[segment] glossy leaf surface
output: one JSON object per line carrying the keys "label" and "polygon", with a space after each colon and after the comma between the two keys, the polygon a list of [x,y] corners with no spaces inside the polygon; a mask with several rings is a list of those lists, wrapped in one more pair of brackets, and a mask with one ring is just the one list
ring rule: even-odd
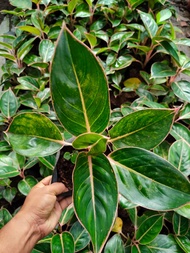
{"label": "glossy leaf surface", "polygon": [[154,216],[149,217],[143,222],[141,224],[137,230],[136,235],[136,239],[141,243],[139,244],[145,245],[149,243],[155,239],[155,238],[160,232],[162,228],[163,224],[163,216],[158,215],[154,215]]}
{"label": "glossy leaf surface", "polygon": [[79,251],[86,247],[90,242],[90,237],[88,233],[84,227],[82,227],[82,226],[78,221],[74,223],[69,232],[71,233],[74,239],[75,249],[75,251]]}
{"label": "glossy leaf surface", "polygon": [[18,103],[17,99],[15,95],[10,88],[9,90],[5,91],[2,95],[0,99],[0,109],[3,114],[8,118],[10,118],[10,117],[14,116],[18,108]]}
{"label": "glossy leaf surface", "polygon": [[170,148],[169,152],[168,161],[171,163],[178,169],[187,176],[190,175],[190,144],[189,144],[182,139],[173,143]]}
{"label": "glossy leaf surface", "polygon": [[63,139],[61,134],[57,127],[46,117],[44,115],[36,113],[24,113],[20,114],[14,118],[8,130],[7,134],[9,141],[16,152],[22,155],[27,156],[46,156],[54,153],[60,149],[63,145]]}
{"label": "glossy leaf surface", "polygon": [[141,18],[147,31],[148,32],[150,37],[152,38],[156,35],[158,28],[158,26],[155,21],[151,15],[151,14],[140,11],[139,10],[140,16]]}
{"label": "glossy leaf surface", "polygon": [[109,233],[114,221],[116,213],[118,195],[116,179],[111,166],[109,162],[104,155],[100,155],[95,157],[86,155],[86,153],[80,153],[77,159],[76,166],[74,172],[73,178],[74,186],[74,205],[77,215],[79,219],[90,235],[94,250],[95,253],[101,252],[101,250]]}
{"label": "glossy leaf surface", "polygon": [[176,140],[182,140],[188,143],[189,145],[190,143],[190,130],[186,127],[183,125],[179,123],[175,123],[172,127],[172,129],[170,133]]}
{"label": "glossy leaf surface", "polygon": [[53,56],[54,50],[54,46],[53,42],[52,42],[49,40],[42,40],[39,45],[39,53],[43,60],[43,62],[47,62],[51,61],[51,60]]}
{"label": "glossy leaf surface", "polygon": [[124,245],[124,244],[119,234],[115,234],[107,243],[104,250],[104,253],[123,253],[125,252]]}
{"label": "glossy leaf surface", "polygon": [[[183,253],[183,252],[177,244],[173,236],[171,235],[167,235],[161,234],[157,236],[149,245],[140,247],[142,253],[146,252],[151,253]],[[150,250],[148,251],[144,250],[146,249]]]}
{"label": "glossy leaf surface", "polygon": [[186,235],[189,229],[190,224],[189,219],[186,218],[174,212],[173,217],[172,224],[173,222],[173,228],[176,235],[177,236],[181,236]]}
{"label": "glossy leaf surface", "polygon": [[126,116],[119,121],[109,132],[111,139],[110,141],[114,144],[115,147],[119,148],[129,146],[136,146],[148,149],[152,148],[159,144],[167,135],[170,130],[173,120],[174,114],[175,114],[174,110],[162,109],[147,109],[132,113]]}
{"label": "glossy leaf surface", "polygon": [[27,196],[30,191],[34,185],[38,183],[37,179],[32,176],[28,176],[23,179],[24,180],[19,181],[18,186],[19,191],[25,196]]}
{"label": "glossy leaf surface", "polygon": [[119,186],[119,190],[121,194],[132,202],[149,209],[156,210],[166,210],[176,208],[180,206],[189,202],[190,196],[190,185],[186,177],[168,162],[160,157],[149,151],[138,148],[130,148],[130,147],[115,151],[110,154],[111,162],[115,171],[117,179]]}
{"label": "glossy leaf surface", "polygon": [[73,238],[71,234],[67,232],[65,232],[61,234],[57,234],[53,236],[51,243],[51,252],[54,253],[61,253],[59,252],[66,253],[74,253],[74,242]]}
{"label": "glossy leaf surface", "polygon": [[60,34],[56,48],[51,71],[51,88],[54,105],[55,110],[59,119],[65,128],[74,135],[78,135],[87,132],[94,132],[99,133],[103,131],[108,124],[109,116],[109,107],[108,90],[106,78],[102,68],[97,60],[90,50],[80,42],[63,26],[62,30]]}
{"label": "glossy leaf surface", "polygon": [[188,102],[189,104],[190,102],[190,82],[183,80],[184,81],[180,81],[172,83],[172,87],[171,85],[173,92],[174,90],[175,95],[184,101]]}

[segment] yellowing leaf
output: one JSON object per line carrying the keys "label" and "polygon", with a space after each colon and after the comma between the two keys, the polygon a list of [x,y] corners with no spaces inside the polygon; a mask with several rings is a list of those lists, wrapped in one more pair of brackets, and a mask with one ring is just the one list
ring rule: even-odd
{"label": "yellowing leaf", "polygon": [[122,231],[123,222],[121,218],[117,217],[116,218],[115,222],[112,228],[112,232],[121,233]]}
{"label": "yellowing leaf", "polygon": [[124,81],[124,86],[128,88],[137,89],[141,83],[141,80],[137,78],[130,78]]}

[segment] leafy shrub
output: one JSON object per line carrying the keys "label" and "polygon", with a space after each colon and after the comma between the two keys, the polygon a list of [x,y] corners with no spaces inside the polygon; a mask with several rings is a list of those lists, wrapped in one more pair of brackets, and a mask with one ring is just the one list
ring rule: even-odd
{"label": "leafy shrub", "polygon": [[[178,45],[190,45],[189,39],[176,38],[176,29],[170,19],[176,12],[165,0],[145,1],[103,1],[67,1],[45,0],[25,1],[11,0],[16,9],[2,12],[14,15],[15,31],[2,36],[4,40],[0,54],[7,59],[3,67],[0,104],[1,114],[1,126],[4,131],[0,144],[0,172],[1,178],[0,183],[3,188],[1,199],[4,204],[0,211],[1,219],[1,227],[10,219],[32,187],[43,177],[53,173],[54,166],[59,176],[52,180],[62,180],[73,193],[73,205],[64,210],[58,227],[46,238],[37,243],[34,252],[91,252],[189,252],[189,209],[190,185],[188,180],[190,164],[189,115],[189,81],[176,79],[182,73],[189,75],[189,58],[179,50]],[[71,172],[74,178],[71,182]]]}

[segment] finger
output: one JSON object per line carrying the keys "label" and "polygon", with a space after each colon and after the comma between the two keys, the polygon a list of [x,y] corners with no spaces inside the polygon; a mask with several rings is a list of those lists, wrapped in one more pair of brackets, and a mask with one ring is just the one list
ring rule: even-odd
{"label": "finger", "polygon": [[40,181],[43,185],[49,185],[51,181],[52,176],[51,175],[46,177]]}
{"label": "finger", "polygon": [[56,196],[64,192],[68,191],[68,190],[64,184],[59,182],[56,182],[52,184],[47,186],[47,189],[49,193],[54,195]]}
{"label": "finger", "polygon": [[63,211],[66,207],[68,207],[72,202],[72,197],[67,197],[69,198],[62,199],[59,203]]}

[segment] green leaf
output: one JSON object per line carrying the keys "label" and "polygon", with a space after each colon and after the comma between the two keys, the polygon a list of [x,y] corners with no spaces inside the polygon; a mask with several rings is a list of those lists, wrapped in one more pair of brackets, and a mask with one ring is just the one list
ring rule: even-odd
{"label": "green leaf", "polygon": [[74,210],[73,205],[69,205],[68,207],[64,209],[62,213],[59,221],[60,225],[61,226],[62,226],[69,222],[69,220],[71,220],[74,215]]}
{"label": "green leaf", "polygon": [[123,69],[131,65],[134,60],[135,62],[135,59],[130,55],[126,55],[128,56],[119,56],[115,62],[112,66],[113,71],[114,70],[118,70]]}
{"label": "green leaf", "polygon": [[189,229],[190,224],[189,219],[186,218],[174,212],[173,216],[173,220],[172,220],[174,232],[176,236],[181,236],[186,235]]}
{"label": "green leaf", "polygon": [[190,242],[189,238],[184,236],[182,236],[178,237],[180,236],[176,237],[176,240],[178,244],[185,253],[189,253],[190,251]]}
{"label": "green leaf", "polygon": [[50,155],[57,152],[63,145],[63,137],[58,129],[48,118],[41,114],[35,113],[23,113],[16,116],[13,120],[9,127],[8,131],[6,132],[8,139],[14,150],[18,153],[22,155],[31,157],[32,156],[45,156]]}
{"label": "green leaf", "polygon": [[74,247],[74,242],[73,238],[71,234],[67,232],[65,232],[61,234],[57,234],[53,236],[51,243],[51,252],[54,253],[58,253],[62,252],[69,253],[73,253],[75,252]]}
{"label": "green leaf", "polygon": [[186,127],[183,125],[179,123],[174,123],[172,127],[172,129],[170,133],[176,140],[181,140],[181,139],[189,144],[190,144],[190,130]]}
{"label": "green leaf", "polygon": [[14,55],[13,57],[13,55],[8,53],[4,53],[0,51],[0,56],[10,60],[14,62],[16,62],[16,59]]}
{"label": "green leaf", "polygon": [[110,154],[110,160],[115,172],[119,186],[119,191],[121,194],[132,202],[143,207],[154,210],[167,210],[177,208],[189,202],[190,192],[190,185],[186,177],[168,162],[162,158],[149,151],[138,148],[132,148],[130,147],[117,150]]}
{"label": "green leaf", "polygon": [[35,91],[39,91],[40,88],[39,85],[38,81],[34,78],[29,76],[25,76],[21,77],[17,78],[17,79],[20,84],[21,85],[17,85],[16,87],[17,89],[28,90]]}
{"label": "green leaf", "polygon": [[16,167],[12,158],[8,156],[4,155],[1,155],[0,158],[0,178],[3,179],[14,177],[19,175],[20,173],[19,168]]}
{"label": "green leaf", "polygon": [[172,144],[169,151],[168,161],[172,164],[185,175],[188,176],[190,175],[190,144],[189,144],[182,139],[180,139]]}
{"label": "green leaf", "polygon": [[115,147],[137,146],[143,148],[150,149],[162,142],[169,132],[172,124],[175,113],[175,110],[165,109],[145,109],[147,110],[142,110],[131,113],[121,119],[109,132],[111,138],[110,142],[112,142]]}
{"label": "green leaf", "polygon": [[183,80],[182,81],[174,82],[173,82],[171,86],[173,91],[176,96],[184,101],[189,102],[190,104],[190,82]]}
{"label": "green leaf", "polygon": [[168,63],[167,65],[165,62],[156,62],[152,64],[151,69],[151,78],[161,78],[165,77],[174,76],[176,74],[176,70],[170,67]]}
{"label": "green leaf", "polygon": [[29,32],[30,33],[34,35],[40,36],[41,35],[41,31],[37,28],[32,26],[19,26],[18,28],[23,31]]}
{"label": "green leaf", "polygon": [[24,58],[29,52],[32,48],[34,46],[32,45],[33,41],[37,38],[32,38],[30,39],[24,43],[22,45],[18,50],[17,53],[17,57],[22,60],[24,59]]}
{"label": "green leaf", "polygon": [[0,229],[9,222],[12,218],[12,216],[8,210],[4,208],[1,208],[0,211]]}
{"label": "green leaf", "polygon": [[21,0],[23,1],[17,0],[9,0],[10,4],[16,7],[23,9],[31,9],[32,7],[32,1],[30,0]]}
{"label": "green leaf", "polygon": [[143,0],[128,0],[128,2],[133,9],[134,9],[139,5],[145,1]]}
{"label": "green leaf", "polygon": [[157,24],[159,24],[164,23],[162,22],[170,18],[172,15],[171,11],[168,9],[164,9],[160,11],[156,14],[156,20]]}
{"label": "green leaf", "polygon": [[115,235],[111,237],[107,243],[104,250],[104,253],[111,253],[115,252],[119,253],[123,253],[125,252],[124,245],[123,241],[122,240],[120,235],[119,234],[115,234]]}
{"label": "green leaf", "polygon": [[72,146],[76,149],[86,149],[88,148],[90,152],[90,154],[95,153],[103,153],[106,149],[106,147],[107,139],[103,136],[99,134],[93,133],[85,133],[80,135],[73,141]]}
{"label": "green leaf", "polygon": [[59,119],[65,128],[74,135],[78,135],[87,132],[92,132],[99,133],[103,131],[108,124],[109,116],[109,110],[108,89],[105,75],[99,63],[91,51],[74,37],[73,36],[63,24],[63,26],[56,48],[51,71],[51,88],[54,105],[55,110]]}
{"label": "green leaf", "polygon": [[43,60],[43,62],[50,62],[52,59],[54,51],[54,45],[52,41],[48,40],[42,40],[39,45],[39,53]]}
{"label": "green leaf", "polygon": [[[168,235],[160,234],[148,245],[147,246],[147,248],[151,250],[149,251],[148,252],[152,253],[184,253],[177,244],[173,236],[172,235]],[[141,252],[147,252],[143,250],[146,246],[142,246],[142,248],[140,246]]]}
{"label": "green leaf", "polygon": [[163,47],[170,55],[171,56],[172,56],[174,60],[175,58],[176,63],[180,65],[179,61],[179,57],[177,51],[178,53],[178,49],[175,44],[176,43],[174,43],[170,41],[161,41],[160,43]]}
{"label": "green leaf", "polygon": [[73,177],[74,187],[74,205],[77,215],[79,219],[90,235],[94,250],[94,253],[102,252],[101,251],[110,232],[112,226],[114,222],[116,213],[118,196],[116,179],[110,164],[104,155],[100,155],[95,157],[86,155],[85,153],[80,153],[77,159]]}
{"label": "green leaf", "polygon": [[190,204],[187,204],[175,210],[176,212],[177,213],[182,216],[187,218],[190,219]]}
{"label": "green leaf", "polygon": [[31,189],[38,183],[37,179],[32,176],[28,176],[26,177],[20,181],[19,181],[18,185],[18,189],[23,195],[27,196]]}
{"label": "green leaf", "polygon": [[18,190],[14,187],[9,187],[3,190],[3,198],[11,204],[13,199],[15,198],[17,191]]}
{"label": "green leaf", "polygon": [[156,35],[156,34],[158,30],[158,26],[155,21],[151,14],[140,11],[138,11],[140,15],[141,19],[142,20],[145,27],[151,39],[152,38]]}
{"label": "green leaf", "polygon": [[162,228],[163,224],[163,216],[161,215],[156,215],[149,217],[143,221],[139,227],[136,232],[136,238],[140,243],[140,244],[144,245],[148,244],[156,238],[156,237],[160,232]]}
{"label": "green leaf", "polygon": [[0,99],[0,109],[2,113],[3,113],[5,117],[9,118],[9,119],[16,114],[18,107],[18,102],[17,98],[11,89],[7,89],[9,90],[4,91]]}
{"label": "green leaf", "polygon": [[71,233],[74,239],[75,249],[75,251],[79,251],[86,247],[90,242],[90,237],[87,231],[83,228],[81,224],[78,221],[74,223],[71,228],[69,232]]}

